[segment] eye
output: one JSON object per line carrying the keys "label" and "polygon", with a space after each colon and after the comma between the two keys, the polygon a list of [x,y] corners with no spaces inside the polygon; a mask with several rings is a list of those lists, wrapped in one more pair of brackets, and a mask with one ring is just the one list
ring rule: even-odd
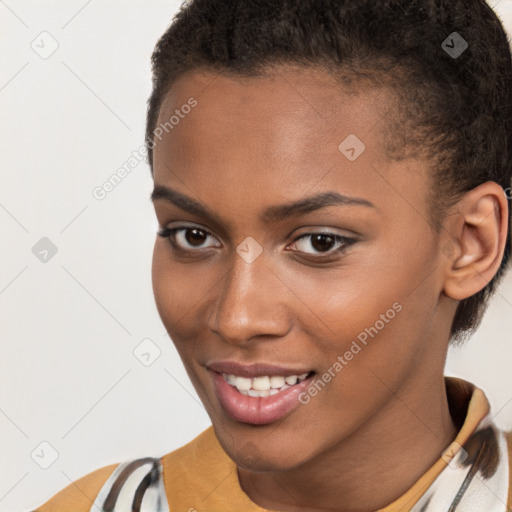
{"label": "eye", "polygon": [[341,253],[345,251],[351,245],[356,241],[355,239],[339,235],[329,232],[317,232],[313,233],[306,233],[297,238],[290,247],[301,252],[311,255],[319,255],[326,254],[331,255]]}
{"label": "eye", "polygon": [[[322,255],[332,256],[344,252],[351,245],[357,241],[353,238],[344,236],[329,232],[315,232],[302,234],[289,246],[292,250],[317,257],[322,257]],[[173,228],[162,228],[157,232],[158,236],[167,239],[174,250],[184,252],[197,252],[214,247],[218,248],[222,246],[210,232],[199,226],[181,226]],[[210,240],[210,244],[206,243]]]}
{"label": "eye", "polygon": [[182,226],[184,227],[168,228],[163,228],[157,232],[158,236],[168,239],[168,240],[172,247],[178,250],[191,252],[197,249],[203,249],[213,247],[221,247],[220,243],[209,245],[202,245],[209,239],[215,238],[206,230],[198,226]]}

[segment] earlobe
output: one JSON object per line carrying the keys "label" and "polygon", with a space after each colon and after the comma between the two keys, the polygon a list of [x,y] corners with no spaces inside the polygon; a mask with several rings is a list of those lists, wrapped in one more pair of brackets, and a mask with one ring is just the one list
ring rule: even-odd
{"label": "earlobe", "polygon": [[447,269],[444,288],[445,295],[457,300],[462,300],[480,291],[491,281],[499,268],[504,252],[508,228],[508,207],[507,200],[502,187],[494,182],[486,182],[466,194],[454,207],[454,213],[445,228],[445,247],[450,246],[450,255],[447,259]]}

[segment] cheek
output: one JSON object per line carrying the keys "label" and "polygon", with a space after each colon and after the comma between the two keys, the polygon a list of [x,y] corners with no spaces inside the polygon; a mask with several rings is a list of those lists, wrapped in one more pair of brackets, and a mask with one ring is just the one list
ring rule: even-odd
{"label": "cheek", "polygon": [[[193,309],[201,294],[202,289],[191,281],[190,272],[183,270],[182,266],[171,260],[170,249],[165,246],[169,243],[165,240],[157,240],[154,245],[152,264],[152,286],[158,312],[165,326],[171,337],[178,331],[188,331],[188,326]],[[178,335],[175,339],[182,339]]]}
{"label": "cheek", "polygon": [[169,307],[173,302],[173,289],[169,285],[172,280],[169,270],[169,265],[166,261],[165,254],[160,240],[156,240],[153,251],[152,266],[152,285],[156,306],[162,321],[166,324],[168,312],[174,308]]}
{"label": "cheek", "polygon": [[[406,241],[376,245],[370,250],[364,251],[364,258],[346,258],[346,265],[327,273],[309,272],[300,281],[301,290],[296,289],[296,295],[304,298],[309,308],[302,307],[303,315],[296,315],[301,328],[316,343],[320,359],[332,365],[338,356],[349,352],[346,357],[359,360],[349,366],[369,365],[378,368],[393,366],[399,372],[398,366],[405,368],[417,359],[429,331],[431,318],[436,307],[439,293],[435,279],[435,262],[427,245],[418,246],[418,241],[414,242],[415,248],[410,248]],[[352,357],[350,351],[358,353]]]}
{"label": "cheek", "polygon": [[[404,276],[394,275],[392,280],[388,274],[366,272],[364,276],[355,276],[339,281],[326,279],[324,285],[310,283],[310,302],[321,317],[321,322],[312,315],[305,315],[301,321],[310,319],[301,325],[314,343],[311,349],[312,358],[321,364],[319,378],[326,382],[325,392],[320,390],[316,396],[311,396],[311,409],[320,420],[312,422],[306,405],[304,415],[304,437],[332,440],[341,432],[348,434],[362,424],[395,394],[412,373],[418,371],[425,356],[427,331],[423,328],[428,322],[430,304],[425,307],[424,296],[431,293],[431,284],[426,282],[411,293],[411,286],[398,284],[407,281]],[[411,270],[402,270],[407,276]]]}

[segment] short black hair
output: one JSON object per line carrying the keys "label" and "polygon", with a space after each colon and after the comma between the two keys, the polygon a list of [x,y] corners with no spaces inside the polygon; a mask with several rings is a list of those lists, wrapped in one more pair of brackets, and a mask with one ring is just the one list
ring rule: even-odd
{"label": "short black hair", "polygon": [[[494,10],[482,0],[193,0],[183,4],[157,43],[152,55],[153,88],[147,104],[146,140],[149,164],[153,175],[154,131],[164,97],[177,78],[188,72],[207,71],[242,77],[266,76],[281,65],[295,65],[325,70],[339,80],[340,86],[356,92],[365,85],[388,88],[395,101],[392,114],[387,115],[384,148],[389,159],[397,161],[412,156],[424,156],[432,162],[432,184],[429,196],[432,226],[438,230],[444,214],[463,194],[487,181],[494,181],[510,193],[512,165],[512,67],[510,45],[502,25]],[[451,328],[450,337],[452,343],[462,343],[479,325],[489,300],[506,270],[511,256],[510,209],[509,210],[507,241],[502,262],[495,276],[482,290],[459,303]]]}

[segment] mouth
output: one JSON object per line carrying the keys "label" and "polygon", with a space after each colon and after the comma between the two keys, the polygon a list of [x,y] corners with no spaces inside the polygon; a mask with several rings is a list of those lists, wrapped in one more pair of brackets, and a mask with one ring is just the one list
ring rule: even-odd
{"label": "mouth", "polygon": [[246,396],[255,397],[266,397],[275,395],[311,377],[315,373],[312,371],[296,375],[266,375],[249,378],[238,375],[225,373],[220,373],[226,382],[240,393]]}
{"label": "mouth", "polygon": [[[259,375],[249,377],[235,373],[219,372],[209,367],[208,372],[212,377],[216,393],[223,410],[230,418],[236,421],[256,425],[263,425],[273,423],[287,416],[301,404],[300,397],[310,385],[316,375],[315,371],[310,371],[294,374],[285,371],[281,374],[263,375],[259,369]],[[245,373],[255,371],[246,369]]]}

